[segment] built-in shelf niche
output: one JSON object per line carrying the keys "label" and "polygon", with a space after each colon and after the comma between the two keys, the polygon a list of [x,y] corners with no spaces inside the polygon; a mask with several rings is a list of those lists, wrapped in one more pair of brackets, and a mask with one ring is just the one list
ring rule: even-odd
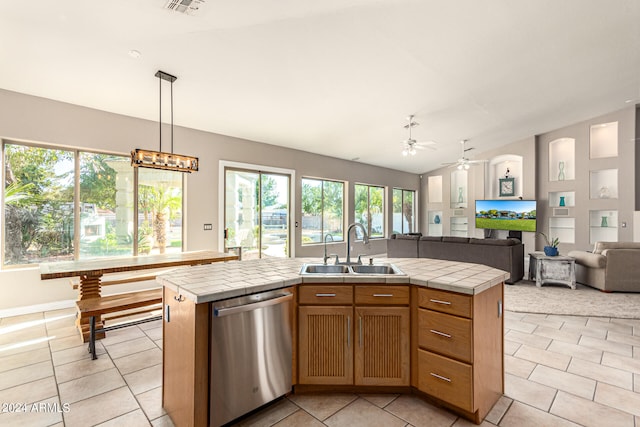
{"label": "built-in shelf niche", "polygon": [[428,213],[428,236],[443,236],[443,215],[441,210],[429,210]]}
{"label": "built-in shelf niche", "polygon": [[429,195],[428,203],[441,203],[443,194],[442,189],[442,175],[436,176],[428,176],[428,197]]}
{"label": "built-in shelf niche", "polygon": [[571,217],[550,217],[549,220],[549,231],[548,236],[550,240],[556,237],[560,240],[560,243],[568,243],[572,244],[575,243],[575,218]]}
{"label": "built-in shelf niche", "polygon": [[575,139],[571,138],[560,138],[549,143],[549,181],[575,180]]}
{"label": "built-in shelf niche", "polygon": [[562,206],[571,207],[575,206],[575,191],[563,191],[561,192],[550,192],[548,200],[549,202],[549,207],[564,207]]}
{"label": "built-in shelf niche", "polygon": [[460,217],[452,216],[450,219],[450,235],[460,237],[468,237],[468,217]]}
{"label": "built-in shelf niche", "polygon": [[450,204],[451,208],[467,208],[467,182],[468,172],[465,170],[456,170],[451,172],[450,199]]}
{"label": "built-in shelf niche", "polygon": [[590,127],[590,159],[613,157],[618,157],[618,122],[611,122],[609,123],[595,124]]}
{"label": "built-in shelf niche", "polygon": [[[485,184],[485,193],[488,199],[509,198],[516,198],[523,195],[523,156],[512,154],[503,154],[490,159],[487,167],[488,178]],[[514,196],[500,196],[500,179],[509,177],[514,179]]]}
{"label": "built-in shelf niche", "polygon": [[603,241],[614,242],[618,240],[618,212],[614,210],[593,210],[589,212],[590,239],[590,243],[594,243],[598,241]]}
{"label": "built-in shelf niche", "polygon": [[606,169],[604,170],[596,170],[590,171],[590,199],[618,199],[618,169]]}

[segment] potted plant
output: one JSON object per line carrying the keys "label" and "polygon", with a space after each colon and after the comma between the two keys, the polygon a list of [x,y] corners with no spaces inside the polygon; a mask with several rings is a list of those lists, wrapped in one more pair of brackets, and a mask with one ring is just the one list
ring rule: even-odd
{"label": "potted plant", "polygon": [[560,238],[556,237],[551,240],[549,239],[545,233],[541,232],[539,233],[544,239],[546,244],[544,247],[544,251],[545,255],[550,256],[557,256],[558,254],[558,249],[559,239]]}

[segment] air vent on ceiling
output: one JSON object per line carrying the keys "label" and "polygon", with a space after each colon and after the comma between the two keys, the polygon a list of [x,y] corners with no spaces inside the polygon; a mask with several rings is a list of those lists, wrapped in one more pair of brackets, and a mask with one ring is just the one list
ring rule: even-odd
{"label": "air vent on ceiling", "polygon": [[168,0],[165,5],[165,9],[171,10],[177,12],[189,15],[195,15],[199,10],[200,6],[204,4],[205,0]]}

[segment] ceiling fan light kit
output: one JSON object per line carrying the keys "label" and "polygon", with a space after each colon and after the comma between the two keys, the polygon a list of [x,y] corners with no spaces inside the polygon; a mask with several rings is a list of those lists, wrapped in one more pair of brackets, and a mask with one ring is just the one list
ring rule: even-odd
{"label": "ceiling fan light kit", "polygon": [[435,142],[431,141],[425,142],[419,142],[412,138],[412,134],[411,132],[412,128],[417,126],[420,124],[413,120],[414,116],[412,115],[407,116],[408,124],[403,127],[406,129],[408,129],[409,135],[407,140],[403,141],[403,145],[402,154],[404,156],[412,155],[416,155],[417,151],[416,149],[422,149],[426,147],[434,149]]}

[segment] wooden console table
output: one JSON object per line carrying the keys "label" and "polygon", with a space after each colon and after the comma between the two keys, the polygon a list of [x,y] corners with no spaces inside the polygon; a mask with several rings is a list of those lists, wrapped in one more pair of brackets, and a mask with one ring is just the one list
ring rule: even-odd
{"label": "wooden console table", "polygon": [[575,259],[568,256],[548,256],[541,252],[531,252],[530,257],[529,270],[530,280],[535,280],[536,286],[539,287],[546,283],[555,283],[567,285],[572,289],[576,289],[575,268]]}
{"label": "wooden console table", "polygon": [[[44,263],[40,264],[41,280],[75,277],[80,277],[78,301],[94,298],[101,298],[101,282],[103,274],[152,269],[207,264],[216,262],[238,260],[238,255],[214,251],[194,251],[168,254],[103,258],[87,260]],[[80,311],[76,323],[84,340],[88,339],[89,323],[89,317],[83,317]],[[96,326],[102,328],[102,320],[97,318]]]}

